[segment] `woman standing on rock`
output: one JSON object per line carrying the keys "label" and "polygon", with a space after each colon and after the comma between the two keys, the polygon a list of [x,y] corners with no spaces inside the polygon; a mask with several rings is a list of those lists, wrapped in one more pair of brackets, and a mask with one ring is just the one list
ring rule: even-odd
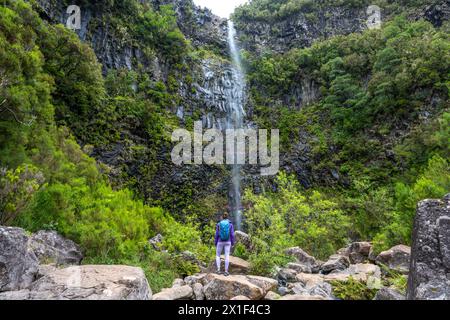
{"label": "woman standing on rock", "polygon": [[228,214],[226,211],[222,216],[222,220],[217,224],[216,229],[215,237],[216,255],[216,259],[217,273],[221,274],[220,273],[221,258],[220,257],[223,250],[225,251],[225,271],[224,275],[228,276],[229,261],[230,251],[235,242],[234,231],[234,227],[232,223],[228,219]]}

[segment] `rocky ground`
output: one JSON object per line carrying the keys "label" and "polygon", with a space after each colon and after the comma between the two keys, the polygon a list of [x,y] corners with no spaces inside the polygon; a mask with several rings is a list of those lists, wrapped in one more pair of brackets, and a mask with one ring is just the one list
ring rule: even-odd
{"label": "rocky ground", "polygon": [[[425,200],[419,203],[416,216],[412,249],[404,245],[398,245],[375,256],[370,242],[355,242],[340,250],[326,261],[320,261],[298,247],[287,248],[285,253],[293,258],[293,262],[278,268],[272,278],[249,275],[250,265],[247,261],[231,256],[230,265],[231,275],[227,277],[213,272],[214,262],[207,266],[202,266],[202,273],[175,280],[171,288],[167,288],[153,295],[143,271],[139,268],[114,265],[80,265],[83,257],[81,250],[76,244],[52,231],[43,231],[30,235],[20,228],[0,227],[0,300],[40,300],[44,299],[71,300],[117,300],[121,299],[142,300],[335,300],[334,286],[352,279],[363,283],[370,289],[377,290],[375,300],[433,299],[450,300],[450,193],[442,200]],[[385,278],[393,272],[408,277],[407,297],[393,287],[387,287]],[[236,238],[247,247],[251,245],[250,237],[239,232]]]}

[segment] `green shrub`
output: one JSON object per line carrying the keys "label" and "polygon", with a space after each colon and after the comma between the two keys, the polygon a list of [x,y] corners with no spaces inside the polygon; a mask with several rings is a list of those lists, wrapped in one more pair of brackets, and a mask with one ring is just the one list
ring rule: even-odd
{"label": "green shrub", "polygon": [[369,289],[364,282],[358,281],[351,277],[346,281],[334,281],[331,283],[333,288],[333,294],[336,298],[344,300],[373,300],[376,294],[377,290],[375,289]]}
{"label": "green shrub", "polygon": [[44,182],[44,178],[41,172],[39,172],[33,165],[24,165],[12,170],[8,170],[5,168],[0,168],[0,225],[9,225],[14,222],[17,217],[22,211],[26,209],[35,193]]}

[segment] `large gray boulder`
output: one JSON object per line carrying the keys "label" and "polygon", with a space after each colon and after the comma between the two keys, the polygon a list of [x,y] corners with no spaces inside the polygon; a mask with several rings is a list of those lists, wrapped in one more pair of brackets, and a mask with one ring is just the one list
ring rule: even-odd
{"label": "large gray boulder", "polygon": [[285,253],[290,256],[295,257],[298,263],[303,265],[307,268],[311,270],[313,273],[318,272],[319,269],[321,264],[317,259],[307,253],[302,249],[299,247],[293,247],[286,250]]}
{"label": "large gray boulder", "polygon": [[182,286],[178,285],[171,288],[164,289],[160,292],[156,294],[153,296],[153,300],[189,300],[193,298],[194,296],[194,292],[192,287],[188,285],[184,285]]}
{"label": "large gray boulder", "polygon": [[209,274],[207,277],[207,282],[204,287],[204,293],[207,300],[229,300],[237,296],[245,296],[253,300],[260,300],[265,296],[266,292],[261,288],[255,284],[249,281],[248,277],[241,275],[235,275],[226,277],[226,276],[214,274]]}
{"label": "large gray boulder", "polygon": [[280,268],[277,274],[277,278],[282,281],[285,282],[293,282],[296,280],[296,276],[298,272],[297,270],[286,268]]}
{"label": "large gray boulder", "polygon": [[450,300],[450,193],[441,200],[424,200],[418,204],[414,225],[410,272],[408,281],[407,298],[411,300]]}
{"label": "large gray boulder", "polygon": [[83,259],[83,255],[79,246],[70,240],[66,239],[54,231],[40,231],[31,236],[29,244],[41,264],[73,265],[79,265]]}
{"label": "large gray boulder", "polygon": [[312,273],[311,267],[305,264],[297,263],[293,262],[289,262],[286,267],[289,269],[295,270],[298,273]]}
{"label": "large gray boulder", "polygon": [[333,298],[332,293],[332,287],[329,283],[325,282],[305,282],[307,283],[297,282],[299,283],[295,283],[292,287],[292,290],[294,294],[307,296],[320,296],[329,299]]}
{"label": "large gray boulder", "polygon": [[35,279],[38,271],[38,259],[30,248],[29,245],[29,238],[23,229],[8,227],[0,227],[0,292],[5,291],[11,291],[24,289],[28,288]]}
{"label": "large gray boulder", "polygon": [[328,261],[324,263],[321,267],[322,272],[325,273],[329,273],[333,271],[340,271],[344,270],[348,268],[350,264],[350,261],[348,257],[344,255],[336,254],[330,257]]}
{"label": "large gray boulder", "polygon": [[86,265],[84,266],[71,266],[66,268],[60,269],[48,266],[41,270],[41,277],[31,285],[28,289],[17,291],[0,292],[0,300],[148,300],[152,298],[152,293],[142,269],[133,267],[113,265],[109,266],[103,265]]}
{"label": "large gray boulder", "polygon": [[374,300],[383,300],[387,301],[392,300],[405,300],[405,296],[401,294],[401,293],[394,289],[390,288],[383,287],[378,291],[377,292],[374,298]]}
{"label": "large gray boulder", "polygon": [[397,245],[386,251],[382,252],[377,256],[376,261],[376,265],[384,266],[392,270],[406,275],[409,271],[410,262],[411,248],[405,245]]}
{"label": "large gray boulder", "polygon": [[152,293],[144,273],[142,269],[134,267],[117,265],[84,265],[82,266],[72,266],[62,269],[54,268],[53,270],[47,271],[45,275],[31,285],[29,299],[34,300],[151,300]]}

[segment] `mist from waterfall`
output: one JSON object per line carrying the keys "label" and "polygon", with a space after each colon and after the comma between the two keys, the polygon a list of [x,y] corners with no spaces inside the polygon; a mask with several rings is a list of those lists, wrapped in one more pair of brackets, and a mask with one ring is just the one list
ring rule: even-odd
{"label": "mist from waterfall", "polygon": [[[232,21],[228,19],[228,43],[233,65],[231,70],[232,74],[232,83],[230,84],[231,88],[227,96],[228,103],[227,118],[227,129],[238,129],[243,128],[245,113],[243,106],[244,102],[245,78],[241,61],[240,52],[235,40],[236,32]],[[236,163],[237,155],[236,145],[234,151],[234,155],[235,163],[232,165],[231,178],[230,201],[231,213],[234,219],[236,229],[241,231],[242,217],[241,192],[241,165]]]}

